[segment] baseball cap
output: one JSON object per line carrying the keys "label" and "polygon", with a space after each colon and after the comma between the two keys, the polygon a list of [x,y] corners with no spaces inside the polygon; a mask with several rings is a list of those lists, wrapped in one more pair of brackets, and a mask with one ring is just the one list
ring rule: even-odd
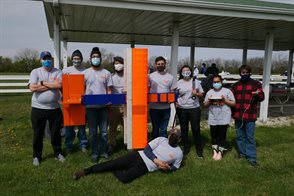
{"label": "baseball cap", "polygon": [[50,52],[48,51],[44,51],[40,53],[40,58],[43,59],[45,59],[43,58],[47,56],[51,58],[52,58],[52,56]]}

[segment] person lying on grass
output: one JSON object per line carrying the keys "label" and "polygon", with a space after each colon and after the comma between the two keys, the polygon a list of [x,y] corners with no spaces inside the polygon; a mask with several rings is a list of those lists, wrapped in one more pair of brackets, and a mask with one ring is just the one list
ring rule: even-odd
{"label": "person lying on grass", "polygon": [[142,150],[138,151],[134,151],[113,160],[97,164],[85,169],[79,171],[74,174],[73,178],[77,180],[84,176],[95,173],[108,172],[112,171],[116,178],[120,181],[124,183],[128,183],[141,176],[149,172],[160,170],[167,172],[176,170],[180,167],[183,157],[183,153],[181,149],[178,145],[180,139],[181,133],[180,129],[175,129],[175,128],[171,130],[168,138],[163,137],[159,137],[149,142],[146,147]]}

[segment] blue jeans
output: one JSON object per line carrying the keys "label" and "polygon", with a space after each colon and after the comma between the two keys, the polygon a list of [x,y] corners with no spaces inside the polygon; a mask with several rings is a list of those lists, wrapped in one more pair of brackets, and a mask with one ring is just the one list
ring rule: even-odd
{"label": "blue jeans", "polygon": [[246,157],[250,162],[256,162],[256,146],[254,138],[255,122],[256,121],[244,121],[242,125],[242,121],[236,119],[235,124],[237,136],[237,145],[239,152],[240,156]]}
{"label": "blue jeans", "polygon": [[160,136],[163,137],[167,137],[167,128],[170,116],[170,108],[166,109],[150,109],[150,114],[152,125],[152,138],[154,139]]}
{"label": "blue jeans", "polygon": [[[108,108],[104,107],[102,108],[86,108],[86,115],[88,123],[89,129],[89,138],[92,150],[91,154],[92,158],[96,158],[100,156],[100,154],[108,152],[107,151],[107,144],[108,130],[109,113]],[[100,143],[98,148],[98,131],[97,129],[99,125],[99,131]]]}
{"label": "blue jeans", "polygon": [[[66,126],[65,129],[65,145],[68,150],[72,150],[73,146],[73,144],[75,137],[75,129],[74,131],[75,126]],[[78,125],[77,139],[78,137],[79,143],[80,148],[86,148],[88,143],[85,130],[85,126],[83,125],[79,126]]]}

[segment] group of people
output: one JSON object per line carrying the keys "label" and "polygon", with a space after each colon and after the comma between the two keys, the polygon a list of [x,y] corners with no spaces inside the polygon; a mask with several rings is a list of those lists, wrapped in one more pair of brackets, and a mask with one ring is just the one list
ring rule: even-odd
{"label": "group of people", "polygon": [[[188,134],[190,123],[192,131],[197,157],[203,157],[203,147],[200,132],[201,108],[200,100],[205,95],[203,106],[209,108],[208,123],[210,127],[213,160],[221,160],[226,148],[226,134],[232,115],[235,120],[239,158],[246,158],[252,166],[256,166],[256,147],[254,139],[254,130],[257,117],[257,103],[264,100],[264,95],[260,82],[251,79],[251,68],[247,65],[243,65],[239,68],[240,80],[233,85],[231,89],[223,87],[221,76],[215,74],[211,75],[212,88],[205,94],[200,81],[193,77],[193,71],[191,67],[186,65],[180,68],[178,80],[166,71],[166,59],[160,56],[155,59],[156,71],[150,74],[148,83],[149,93],[166,93],[175,92],[179,94],[175,104],[181,130],[173,128],[168,137],[167,130],[171,110],[169,103],[149,103],[149,112],[152,125],[152,139],[142,151],[129,153],[117,159],[98,164],[75,173],[73,178],[77,179],[88,174],[106,171],[115,171],[115,175],[121,182],[129,182],[146,173],[160,169],[166,171],[174,171],[180,167],[183,156],[188,154],[190,150]],[[59,103],[61,98],[62,74],[84,74],[85,82],[85,94],[100,94],[123,93],[124,85],[123,71],[124,67],[124,61],[122,57],[114,57],[113,62],[114,73],[112,74],[101,65],[102,59],[101,53],[98,47],[94,47],[90,54],[91,67],[86,69],[83,65],[83,56],[79,50],[74,51],[71,58],[73,66],[67,67],[62,71],[53,67],[51,52],[42,52],[40,56],[42,67],[33,70],[30,75],[29,88],[33,92],[32,101],[32,113],[31,117],[34,134],[33,145],[33,164],[38,166],[42,160],[43,138],[46,122],[49,122],[51,141],[56,159],[62,162],[65,161],[62,151],[60,130],[62,125],[62,113]],[[97,105],[87,105],[86,110],[86,118],[89,129],[89,145],[86,135],[85,126],[78,126],[78,132],[79,146],[82,152],[87,152],[87,148],[91,147],[91,160],[96,164],[101,156],[107,159],[116,147],[117,126],[123,123],[123,111],[121,106]],[[67,154],[72,153],[75,136],[74,126],[65,127],[65,145]],[[182,139],[183,151],[177,145]]]}
{"label": "group of people", "polygon": [[[83,64],[83,58],[82,53],[78,50],[74,51],[71,58],[72,62],[72,66],[65,68],[61,71],[53,66],[52,57],[51,53],[47,51],[42,52],[40,56],[42,67],[33,70],[30,75],[29,88],[33,92],[32,99],[32,112],[31,116],[32,126],[34,132],[33,145],[33,164],[38,166],[42,160],[43,138],[46,123],[48,120],[52,145],[56,159],[62,162],[66,161],[61,148],[61,138],[60,131],[62,127],[62,113],[59,102],[61,100],[62,74],[83,74],[85,79],[85,94],[101,94],[122,93],[124,84],[123,73],[123,57],[115,57],[113,64],[115,72],[116,73],[112,74],[101,66],[102,59],[101,53],[98,47],[94,47],[90,54],[90,59],[91,67],[86,69]],[[87,148],[91,145],[91,158],[93,162],[98,162],[100,156],[108,158],[108,141],[111,148],[115,143],[116,130],[118,123],[123,121],[122,112],[119,107],[110,107],[107,105],[88,105],[86,108],[86,118],[89,129],[89,146],[84,125],[78,126],[78,131],[77,135],[79,142],[79,146],[82,152],[87,152]],[[69,154],[73,152],[73,144],[75,137],[75,126],[65,126],[65,141],[66,153]],[[108,125],[110,125],[110,133],[108,138]],[[110,112],[115,118],[109,118]],[[98,126],[99,132],[100,137],[98,137]]]}

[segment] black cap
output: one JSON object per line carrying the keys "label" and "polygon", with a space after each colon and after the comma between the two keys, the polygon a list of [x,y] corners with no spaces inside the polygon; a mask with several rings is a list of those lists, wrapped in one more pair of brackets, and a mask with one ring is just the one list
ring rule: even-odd
{"label": "black cap", "polygon": [[122,64],[124,64],[124,59],[123,58],[119,56],[115,56],[113,59],[114,62],[117,61],[121,63]]}
{"label": "black cap", "polygon": [[72,60],[74,56],[79,56],[83,62],[83,57],[81,52],[79,51],[81,50],[75,50],[72,54],[71,58]]}
{"label": "black cap", "polygon": [[98,47],[94,47],[91,52],[90,57],[94,54],[99,54],[101,58],[101,53]]}

